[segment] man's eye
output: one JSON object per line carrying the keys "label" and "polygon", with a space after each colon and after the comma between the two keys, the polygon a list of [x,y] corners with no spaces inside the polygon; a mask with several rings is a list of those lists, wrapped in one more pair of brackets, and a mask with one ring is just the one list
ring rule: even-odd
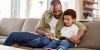
{"label": "man's eye", "polygon": [[60,10],[57,12],[62,12]]}
{"label": "man's eye", "polygon": [[53,13],[56,13],[56,11],[53,11]]}

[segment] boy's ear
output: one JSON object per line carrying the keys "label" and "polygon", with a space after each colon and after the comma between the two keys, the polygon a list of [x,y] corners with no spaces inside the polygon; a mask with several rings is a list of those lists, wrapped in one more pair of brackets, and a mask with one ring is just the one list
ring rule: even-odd
{"label": "boy's ear", "polygon": [[74,21],[77,19],[73,18],[73,22]]}

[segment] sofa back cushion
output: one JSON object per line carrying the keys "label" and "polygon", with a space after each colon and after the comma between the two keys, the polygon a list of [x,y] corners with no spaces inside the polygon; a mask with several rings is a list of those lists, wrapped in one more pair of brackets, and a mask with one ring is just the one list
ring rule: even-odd
{"label": "sofa back cushion", "polygon": [[35,27],[37,24],[39,20],[40,19],[32,18],[28,18],[30,19],[26,19],[22,29],[22,32],[26,32],[24,31],[29,32],[35,32]]}
{"label": "sofa back cushion", "polygon": [[87,48],[100,49],[100,21],[92,21],[94,22],[90,22],[86,24],[85,24],[87,28],[87,30],[84,35],[81,39],[80,45],[79,43],[77,47],[86,48]]}
{"label": "sofa back cushion", "polygon": [[12,18],[4,18],[0,20],[0,35],[8,35],[12,32],[17,32],[21,31],[24,23],[25,19]]}

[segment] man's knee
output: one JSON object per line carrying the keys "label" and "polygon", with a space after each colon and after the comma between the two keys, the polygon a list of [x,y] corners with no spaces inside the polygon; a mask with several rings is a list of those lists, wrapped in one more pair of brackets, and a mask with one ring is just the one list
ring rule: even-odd
{"label": "man's knee", "polygon": [[20,32],[14,32],[10,33],[8,37],[16,37],[20,36]]}
{"label": "man's knee", "polygon": [[40,44],[46,45],[50,43],[51,39],[47,37],[42,37],[40,42],[42,43]]}
{"label": "man's knee", "polygon": [[14,36],[18,33],[16,32],[12,32],[12,34],[11,32],[9,36]]}

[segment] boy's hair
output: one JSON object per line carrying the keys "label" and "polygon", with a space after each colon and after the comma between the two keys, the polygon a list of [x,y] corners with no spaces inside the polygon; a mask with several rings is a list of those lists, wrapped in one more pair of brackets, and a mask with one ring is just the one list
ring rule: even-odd
{"label": "boy's hair", "polygon": [[70,15],[72,18],[73,20],[75,18],[76,20],[76,11],[75,11],[72,9],[67,9],[66,11],[65,9],[63,16],[66,15]]}
{"label": "boy's hair", "polygon": [[51,6],[55,6],[59,4],[60,4],[62,3],[58,0],[52,0],[51,2]]}

